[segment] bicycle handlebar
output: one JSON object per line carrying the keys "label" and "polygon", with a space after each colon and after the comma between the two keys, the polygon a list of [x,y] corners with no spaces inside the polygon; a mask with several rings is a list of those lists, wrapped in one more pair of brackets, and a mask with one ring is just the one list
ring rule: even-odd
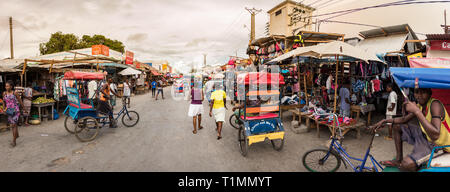
{"label": "bicycle handlebar", "polygon": [[317,108],[315,107],[314,106],[314,111],[313,115],[317,115],[321,116],[323,115],[330,116],[330,115],[334,117],[335,118],[335,122],[336,126],[339,130],[339,136],[342,138],[343,137],[341,129],[339,123],[338,116],[334,113],[328,113],[320,114],[317,112]]}

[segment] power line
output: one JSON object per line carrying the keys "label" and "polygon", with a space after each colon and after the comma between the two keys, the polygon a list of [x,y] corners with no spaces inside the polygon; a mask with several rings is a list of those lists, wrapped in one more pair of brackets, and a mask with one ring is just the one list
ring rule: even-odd
{"label": "power line", "polygon": [[[335,14],[340,13],[345,13],[347,12],[352,13],[358,11],[376,8],[386,7],[403,5],[418,4],[422,4],[441,3],[450,3],[450,1],[420,1],[420,2],[412,0],[407,0],[409,1],[400,1],[389,3],[372,6],[360,8],[352,9],[341,11],[334,12],[330,13],[322,14],[314,16],[308,16],[309,18]],[[294,29],[294,33],[297,30],[312,24],[314,23],[309,23],[307,24],[306,24],[301,27]],[[342,14],[338,16],[345,15],[343,14]],[[333,18],[335,17],[331,17],[329,18]]]}
{"label": "power line", "polygon": [[13,19],[14,22],[19,24],[23,29],[32,34],[40,40],[42,40],[47,38],[44,38],[34,32],[26,27],[26,26],[17,20]]}
{"label": "power line", "polygon": [[323,0],[317,0],[312,3],[307,5],[307,6],[311,7],[310,6],[319,2]]}
{"label": "power line", "polygon": [[[316,6],[316,9],[321,9],[322,8],[330,5],[334,3],[330,3],[338,0],[329,0],[327,1],[326,2]],[[331,4],[326,4],[329,3]]]}

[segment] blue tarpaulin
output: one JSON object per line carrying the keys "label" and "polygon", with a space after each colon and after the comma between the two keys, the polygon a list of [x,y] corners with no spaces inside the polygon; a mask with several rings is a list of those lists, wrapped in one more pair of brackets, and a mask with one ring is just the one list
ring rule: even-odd
{"label": "blue tarpaulin", "polygon": [[390,70],[392,76],[399,87],[408,88],[415,88],[415,81],[418,77],[418,82],[419,88],[445,89],[450,89],[450,69],[442,68],[407,68],[391,67]]}

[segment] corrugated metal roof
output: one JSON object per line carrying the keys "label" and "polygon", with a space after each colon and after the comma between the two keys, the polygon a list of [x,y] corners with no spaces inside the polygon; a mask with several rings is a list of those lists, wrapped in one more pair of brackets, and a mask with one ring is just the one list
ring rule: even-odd
{"label": "corrugated metal roof", "polygon": [[406,34],[410,32],[411,31],[411,27],[407,24],[401,24],[403,25],[399,25],[384,27],[378,28],[365,31],[361,31],[360,33],[364,38],[368,38],[382,36],[388,36],[394,34],[402,34],[402,33]]}
{"label": "corrugated metal roof", "polygon": [[356,46],[364,51],[371,53],[371,52],[377,54],[382,54],[392,52],[402,51],[406,39],[408,35],[409,34],[400,34],[398,35],[392,35],[384,37],[377,37],[365,39],[359,42]]}
{"label": "corrugated metal roof", "polygon": [[450,34],[426,34],[427,39],[425,40],[450,40]]}

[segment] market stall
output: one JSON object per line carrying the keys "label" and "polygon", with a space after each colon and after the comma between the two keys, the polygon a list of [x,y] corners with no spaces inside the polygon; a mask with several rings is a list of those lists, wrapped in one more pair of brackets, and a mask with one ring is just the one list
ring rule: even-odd
{"label": "market stall", "polygon": [[[306,47],[300,47],[287,54],[275,59],[270,62],[280,62],[286,59],[291,57],[298,56],[311,57],[321,59],[328,58],[335,62],[334,67],[334,89],[333,106],[331,112],[336,113],[338,105],[337,103],[338,79],[338,75],[341,74],[341,79],[344,75],[343,62],[339,60],[342,57],[349,57],[357,60],[358,62],[370,64],[372,61],[381,62],[375,55],[371,55],[352,46],[343,42],[339,41],[335,41],[328,43],[314,46]],[[334,133],[334,123],[331,123],[337,120],[333,118],[331,121],[327,119],[327,121],[332,127],[331,132]],[[320,120],[324,117],[320,117],[318,118],[313,118],[316,120],[316,124],[322,122],[322,125],[326,125]],[[351,119],[347,120],[342,119],[338,121],[347,121],[351,123],[348,125],[354,125],[357,121],[352,122]],[[306,112],[311,109],[306,108],[299,111],[298,114],[301,112]],[[354,108],[354,111],[358,112],[358,108]],[[326,110],[330,110],[326,108],[321,110],[328,111]],[[341,73],[339,73],[339,69],[341,69]]]}

